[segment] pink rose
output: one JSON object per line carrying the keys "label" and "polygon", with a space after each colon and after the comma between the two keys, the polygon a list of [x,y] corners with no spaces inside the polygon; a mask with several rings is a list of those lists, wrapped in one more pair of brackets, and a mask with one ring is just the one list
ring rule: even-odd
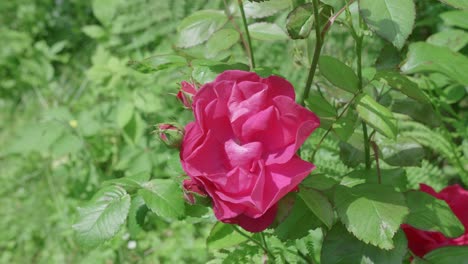
{"label": "pink rose", "polygon": [[292,85],[283,78],[272,76],[262,79],[256,73],[233,70],[223,72],[213,82],[203,85],[193,98],[193,108],[195,121],[186,125],[180,156],[183,169],[190,178],[184,185],[207,194],[211,198],[215,215],[222,222],[236,224],[251,232],[259,232],[267,228],[274,220],[277,210],[277,202],[288,193],[297,189],[297,185],[314,169],[314,165],[301,159],[296,152],[306,139],[320,124],[318,117],[310,111],[295,103],[295,94]]}
{"label": "pink rose", "polygon": [[457,185],[448,186],[438,193],[435,192],[431,187],[421,183],[420,187],[421,191],[425,192],[439,199],[446,201],[454,213],[465,227],[465,233],[461,236],[457,238],[448,238],[439,232],[426,231],[420,230],[406,224],[402,226],[408,240],[408,245],[411,251],[416,255],[422,257],[429,252],[435,249],[446,246],[457,245],[468,245],[468,191]]}

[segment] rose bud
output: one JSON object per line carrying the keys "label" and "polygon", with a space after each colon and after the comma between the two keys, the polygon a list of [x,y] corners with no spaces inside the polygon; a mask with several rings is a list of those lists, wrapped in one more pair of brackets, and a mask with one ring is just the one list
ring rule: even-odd
{"label": "rose bud", "polygon": [[157,132],[159,136],[159,137],[167,146],[175,148],[179,148],[181,144],[183,136],[183,130],[177,126],[172,124],[158,124],[157,127]]}
{"label": "rose bud", "polygon": [[181,88],[177,95],[178,100],[187,108],[191,109],[192,107],[192,98],[196,93],[197,92],[194,86],[191,84],[187,82],[183,81],[182,83],[181,81]]}

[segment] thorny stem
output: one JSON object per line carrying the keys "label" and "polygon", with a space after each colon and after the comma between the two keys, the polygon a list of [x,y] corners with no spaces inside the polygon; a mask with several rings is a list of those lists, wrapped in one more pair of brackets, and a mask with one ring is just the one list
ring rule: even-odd
{"label": "thorny stem", "polygon": [[334,23],[337,17],[341,15],[349,6],[351,4],[355,1],[354,0],[350,0],[347,4],[332,16],[329,18],[327,23],[322,30],[321,35],[322,39],[324,39],[325,35]]}
{"label": "thorny stem", "polygon": [[299,104],[304,105],[305,100],[308,98],[313,81],[318,63],[319,58],[320,56],[322,45],[322,38],[320,30],[320,25],[318,22],[319,15],[318,8],[318,0],[313,0],[313,11],[315,22],[316,43],[313,57],[310,69],[309,70],[308,77],[301,98],[300,96]]}
{"label": "thorny stem", "polygon": [[248,28],[247,22],[244,9],[242,0],[238,0],[238,3],[241,14],[244,27],[244,29],[247,39],[248,47],[249,52],[248,53],[250,61],[250,68],[252,71],[255,67],[255,61],[252,46],[250,34]]}

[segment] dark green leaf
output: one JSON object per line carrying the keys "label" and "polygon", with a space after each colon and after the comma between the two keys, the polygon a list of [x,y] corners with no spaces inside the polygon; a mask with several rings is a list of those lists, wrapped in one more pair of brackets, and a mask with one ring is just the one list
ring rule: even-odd
{"label": "dark green leaf", "polygon": [[[380,169],[381,179],[381,184],[388,185],[394,187],[398,191],[406,191],[408,183],[406,171],[400,167],[395,169]],[[377,171],[374,167],[370,170],[355,170],[346,175],[339,184],[349,187],[352,187],[360,184],[367,183],[379,183],[379,179]]]}
{"label": "dark green leaf", "polygon": [[445,201],[436,198],[426,193],[418,191],[411,191],[406,194],[407,202],[410,212],[405,222],[418,229],[430,231],[438,231],[443,233],[447,237],[455,238],[465,233],[463,224],[459,220],[454,214],[451,209]]}
{"label": "dark green leaf", "polygon": [[393,244],[395,244],[395,248],[390,250],[383,250],[377,247],[363,243],[350,234],[348,232],[342,224],[336,224],[328,233],[325,238],[323,243],[321,257],[321,264],[348,264],[355,263],[378,264],[389,264],[402,263],[407,250],[407,241],[405,235],[401,230],[397,232],[393,240]]}
{"label": "dark green leaf", "polygon": [[130,197],[123,188],[115,186],[111,186],[103,189],[95,195],[92,201],[87,205],[78,209],[79,213],[79,217],[77,223],[73,227],[77,233],[77,240],[83,245],[87,247],[94,247],[113,237],[119,230],[125,221],[130,207]]}
{"label": "dark green leaf", "polygon": [[423,103],[431,103],[426,95],[418,86],[418,85],[399,73],[394,71],[380,71],[375,75],[375,79],[383,81],[387,83],[391,87],[414,99],[419,101]]}
{"label": "dark green leaf", "polygon": [[401,193],[395,191],[392,186],[377,184],[362,184],[349,188],[339,185],[335,190],[335,204],[339,217],[349,231],[354,234],[357,238],[363,241],[387,250],[395,248],[393,241],[393,237],[399,228],[408,212],[404,197]]}
{"label": "dark green leaf", "polygon": [[359,7],[361,15],[368,26],[379,35],[390,42],[399,49],[402,48],[406,40],[412,31],[415,19],[415,6],[412,0],[359,0]]}
{"label": "dark green leaf", "polygon": [[348,138],[346,142],[341,140],[339,144],[340,152],[340,158],[347,166],[354,167],[361,163],[365,162],[364,155],[364,148],[363,135],[361,131],[357,131]]}
{"label": "dark green leaf", "polygon": [[288,37],[286,33],[277,25],[272,23],[263,22],[260,22],[249,25],[248,27],[251,37],[255,39],[269,41],[284,40],[288,39]]}
{"label": "dark green leaf", "polygon": [[352,93],[356,93],[359,89],[359,82],[358,78],[352,69],[348,66],[339,60],[333,57],[329,56],[321,56],[319,60],[319,65],[320,73],[329,81],[337,87]]}
{"label": "dark green leaf", "polygon": [[394,166],[420,166],[422,160],[425,156],[425,152],[422,146],[414,140],[411,139],[411,138],[399,136],[396,141],[381,139],[383,140],[378,141],[378,146],[381,152],[381,158],[388,164]]}
{"label": "dark green leaf", "polygon": [[304,187],[305,188],[312,188],[318,190],[326,190],[330,189],[339,182],[336,181],[336,180],[326,176],[325,174],[311,174],[302,181],[300,186]]}
{"label": "dark green leaf", "polygon": [[397,70],[399,65],[401,61],[401,57],[400,53],[397,48],[390,44],[386,44],[382,49],[380,52],[378,57],[375,63],[378,70]]}
{"label": "dark green leaf", "polygon": [[426,254],[422,260],[418,258],[414,260],[413,264],[468,264],[468,246],[464,245],[465,246],[448,246],[439,248],[432,251]]}
{"label": "dark green leaf", "polygon": [[308,234],[309,230],[316,228],[321,226],[321,222],[307,206],[301,198],[297,197],[292,210],[290,214],[279,226],[275,228],[275,232],[277,236],[281,239],[286,240],[302,238]]}
{"label": "dark green leaf", "polygon": [[436,127],[440,125],[441,121],[440,117],[436,113],[433,108],[431,104],[425,103],[421,103],[412,99],[406,98],[404,99],[394,99],[392,106],[391,105],[392,112],[404,114],[419,122],[426,124],[432,127]]}
{"label": "dark green leaf", "polygon": [[313,27],[314,18],[313,15],[313,3],[307,3],[297,7],[292,11],[288,15],[286,24],[286,28],[289,35],[292,39],[303,39],[308,37]]}
{"label": "dark green leaf", "polygon": [[391,138],[396,138],[397,132],[397,123],[395,118],[390,110],[382,105],[376,102],[373,98],[368,95],[365,95],[360,98],[356,107],[359,116],[369,125],[385,136]]}
{"label": "dark green leaf", "polygon": [[179,25],[177,29],[179,33],[177,44],[178,47],[185,48],[195,46],[204,42],[210,38],[212,34],[218,30],[226,23],[228,19],[226,15],[222,11],[212,10],[202,10],[194,13],[184,19]]}
{"label": "dark green leaf", "polygon": [[221,223],[223,222],[217,222],[213,227],[206,241],[207,247],[213,250],[226,248],[234,246],[244,242],[249,239],[245,237],[236,232],[232,226],[232,225]]}
{"label": "dark green leaf", "polygon": [[334,212],[332,206],[326,197],[319,192],[313,189],[301,189],[299,195],[311,211],[330,229],[333,223],[334,216]]}
{"label": "dark green leaf", "polygon": [[159,216],[165,218],[172,219],[176,219],[182,216],[184,212],[184,204],[183,195],[181,190],[177,184],[171,180],[159,179],[154,179],[144,185],[144,189],[140,189],[138,193],[142,196],[147,206],[155,213]]}
{"label": "dark green leaf", "polygon": [[463,85],[468,85],[468,75],[466,74],[468,71],[468,58],[462,54],[454,52],[449,49],[444,47],[434,46],[434,45],[422,42],[417,42],[410,45],[406,61],[401,67],[402,72],[407,74],[429,72],[439,72],[449,77],[453,80]]}

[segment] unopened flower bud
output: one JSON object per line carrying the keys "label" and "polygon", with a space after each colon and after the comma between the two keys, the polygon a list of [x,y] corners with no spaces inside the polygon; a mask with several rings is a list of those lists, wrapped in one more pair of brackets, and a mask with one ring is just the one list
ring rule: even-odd
{"label": "unopened flower bud", "polygon": [[157,132],[159,136],[159,137],[166,145],[170,147],[179,148],[181,144],[183,136],[183,130],[176,125],[172,124],[158,124],[157,127]]}
{"label": "unopened flower bud", "polygon": [[181,88],[177,95],[178,100],[182,102],[183,105],[187,108],[191,109],[192,107],[192,98],[196,93],[197,92],[194,86],[191,84],[187,82],[183,81],[182,83],[181,81]]}

